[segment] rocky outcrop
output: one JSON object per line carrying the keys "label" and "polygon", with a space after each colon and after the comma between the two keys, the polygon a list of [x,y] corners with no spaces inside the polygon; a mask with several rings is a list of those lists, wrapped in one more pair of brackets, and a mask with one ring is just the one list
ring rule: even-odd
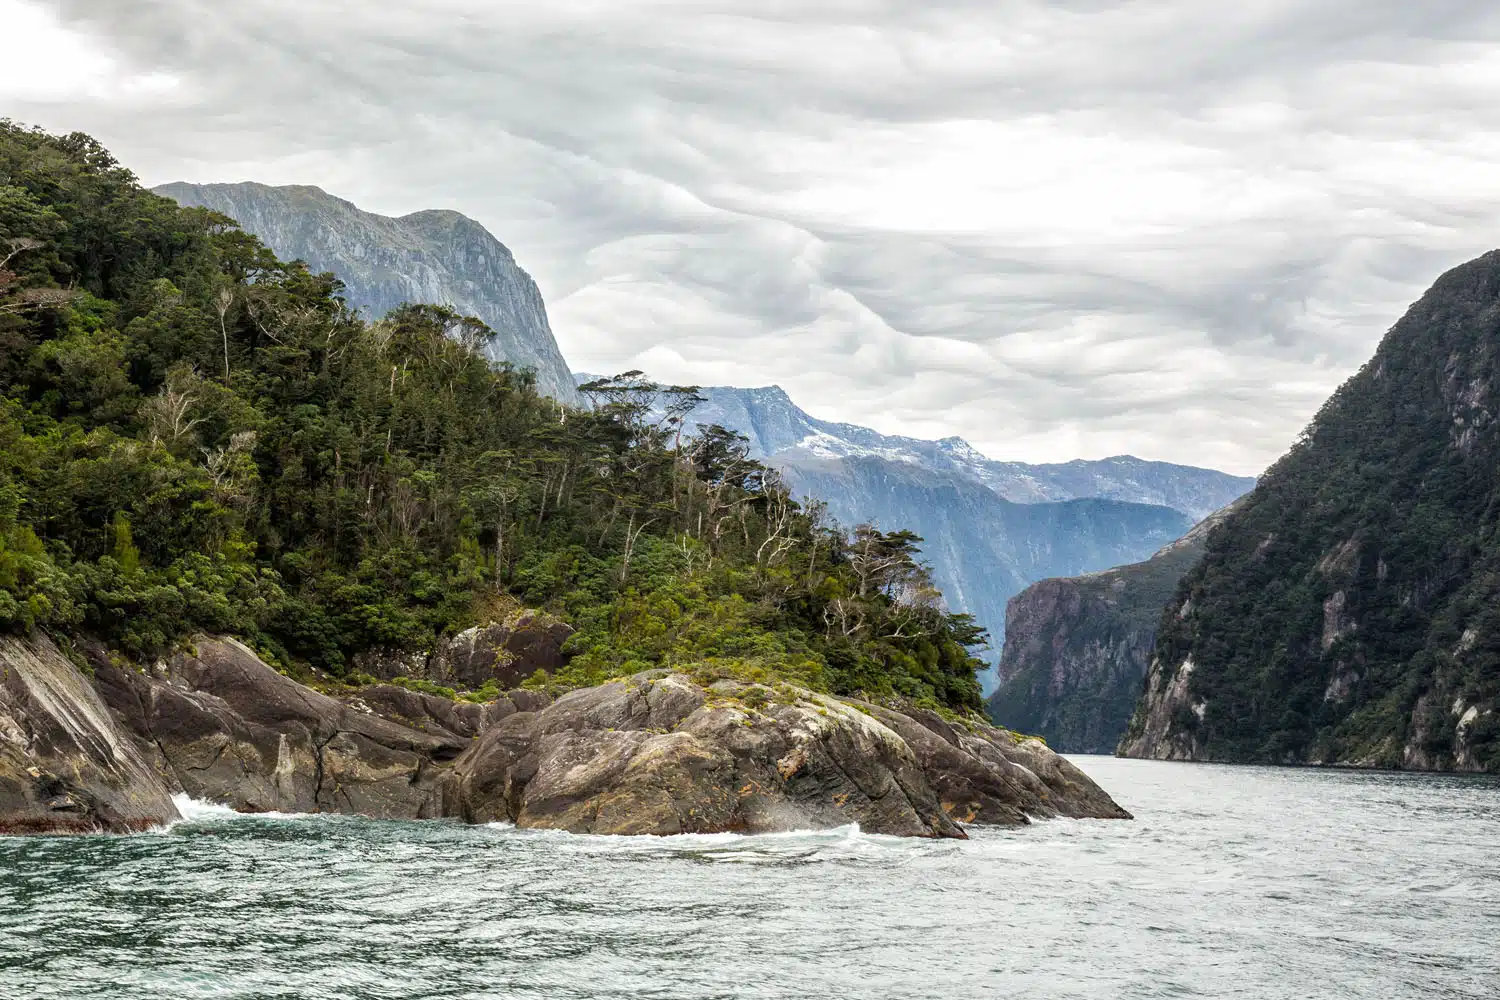
{"label": "rocky outcrop", "polygon": [[[189,650],[175,654],[144,673],[100,661],[95,668],[96,684],[108,704],[153,760],[166,782],[195,798],[219,802],[243,812],[346,812],[381,818],[425,818],[443,815],[441,784],[445,766],[470,747],[470,739],[441,725],[426,733],[310,689],[274,671],[240,643],[227,639],[199,638]],[[457,710],[443,715],[459,729]]]}
{"label": "rocky outcrop", "polygon": [[951,725],[933,712],[920,710],[902,713],[871,706],[869,712],[903,738],[911,748],[949,815],[961,822],[985,825],[1022,825],[1032,818],[1130,818],[1129,814],[1075,766],[1038,739],[987,726],[963,727]]}
{"label": "rocky outcrop", "polygon": [[999,685],[988,703],[990,715],[1000,726],[1038,735],[1063,753],[1112,753],[1125,731],[1141,692],[1163,608],[1169,603],[1180,580],[1201,555],[1209,532],[1233,507],[1211,515],[1181,539],[1163,548],[1147,561],[1078,577],[1044,580],[1024,590],[1008,603],[1003,651],[998,668]]}
{"label": "rocky outcrop", "polygon": [[501,689],[515,688],[538,671],[554,672],[567,664],[571,656],[562,648],[574,630],[569,624],[543,612],[523,608],[502,621],[474,627],[441,642],[432,653],[370,651],[357,655],[355,664],[357,671],[385,681],[406,677],[460,690],[475,691],[492,682]]}
{"label": "rocky outcrop", "polygon": [[683,675],[652,671],[552,699],[521,690],[484,705],[457,702],[391,685],[376,685],[338,697],[318,693],[276,672],[234,640],[206,637],[143,672],[97,657],[94,682],[123,728],[135,738],[145,779],[244,811],[333,812],[411,819],[445,817],[592,833],[764,832],[857,824],[868,832],[921,837],[963,837],[965,823],[1014,825],[1055,816],[1115,818],[1129,816],[1087,777],[1039,742],[981,725],[956,726],[927,711],[900,712],[780,685],[774,688],[724,681],[706,689]]}
{"label": "rocky outcrop", "polygon": [[468,629],[445,642],[430,661],[429,674],[435,682],[472,690],[494,681],[503,689],[516,687],[540,670],[554,672],[565,665],[571,657],[563,651],[564,644],[574,631],[570,625],[542,612],[523,610],[498,623]]}
{"label": "rocky outcrop", "polygon": [[165,784],[143,758],[135,743],[123,733],[81,671],[48,639],[38,636],[28,639],[0,636],[0,834],[33,833],[126,832],[143,830],[179,818]]}
{"label": "rocky outcrop", "polygon": [[283,260],[304,259],[314,272],[333,271],[343,282],[346,299],[370,319],[378,319],[391,309],[406,302],[449,306],[461,314],[477,316],[495,331],[496,339],[486,350],[494,359],[535,370],[539,391],[573,405],[580,401],[574,381],[552,333],[541,293],[530,275],[517,264],[511,251],[475,221],[453,211],[420,211],[396,219],[365,212],[350,203],[311,186],[272,187],[254,183],[195,185],[175,182],[154,189],[184,205],[208,207],[236,219],[245,230],[257,236]]}
{"label": "rocky outcrop", "polygon": [[682,676],[650,672],[564,696],[541,712],[512,715],[482,736],[474,750],[456,765],[459,803],[467,820],[595,833],[763,832],[855,824],[869,832],[909,836],[962,837],[964,822],[1018,824],[1034,816],[1128,816],[1078,770],[1038,743],[985,727],[963,732],[926,713],[910,715],[791,688],[772,689],[726,681],[703,689]]}

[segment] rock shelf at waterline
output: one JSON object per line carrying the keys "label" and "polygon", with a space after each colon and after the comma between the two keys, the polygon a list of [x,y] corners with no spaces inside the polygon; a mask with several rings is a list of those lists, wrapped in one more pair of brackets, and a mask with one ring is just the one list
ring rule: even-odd
{"label": "rock shelf at waterline", "polygon": [[250,813],[339,813],[401,819],[441,818],[598,834],[758,833],[857,826],[868,834],[963,838],[965,824],[1023,825],[1032,817],[1129,818],[1129,814],[1078,769],[1037,741],[981,724],[954,724],[925,709],[897,710],[795,688],[722,681],[704,687],[684,675],[658,669],[552,698],[519,690],[480,706],[381,684],[338,697],[313,690],[277,672],[233,639],[205,636],[145,671],[90,654],[91,681],[47,639],[0,639],[0,832],[136,831],[180,818],[172,793]]}

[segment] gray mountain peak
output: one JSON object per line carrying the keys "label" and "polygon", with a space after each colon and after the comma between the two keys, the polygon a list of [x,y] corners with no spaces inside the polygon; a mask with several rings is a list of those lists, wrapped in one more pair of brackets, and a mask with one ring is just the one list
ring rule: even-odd
{"label": "gray mountain peak", "polygon": [[509,250],[476,221],[452,210],[425,210],[393,218],[362,211],[352,203],[310,185],[275,186],[246,182],[231,184],[168,183],[154,190],[185,205],[204,206],[232,217],[284,259],[304,259],[314,271],[333,271],[344,282],[347,301],[371,319],[404,302],[440,304],[479,318],[498,333],[491,356],[536,371],[540,391],[569,403],[578,399],[571,374],[553,336],[539,289]]}

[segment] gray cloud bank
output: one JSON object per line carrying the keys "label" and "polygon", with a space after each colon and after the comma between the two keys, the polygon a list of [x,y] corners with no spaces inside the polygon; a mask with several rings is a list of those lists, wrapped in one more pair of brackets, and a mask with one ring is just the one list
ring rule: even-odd
{"label": "gray cloud bank", "polygon": [[[1475,2],[1369,0],[907,3],[849,0],[684,3],[559,0],[540,5],[446,0],[355,5],[307,0],[0,0],[0,7],[28,10],[33,64],[0,76],[0,114],[98,135],[149,180],[312,182],[381,213],[450,206],[480,219],[514,250],[544,289],[562,347],[577,370],[645,369],[663,379],[746,385],[780,382],[814,414],[919,436],[963,435],[994,457],[1046,461],[1124,453],[1255,473],[1289,444],[1325,396],[1368,357],[1380,335],[1439,271],[1500,243],[1500,9]],[[87,71],[55,82],[58,55],[83,60]]]}

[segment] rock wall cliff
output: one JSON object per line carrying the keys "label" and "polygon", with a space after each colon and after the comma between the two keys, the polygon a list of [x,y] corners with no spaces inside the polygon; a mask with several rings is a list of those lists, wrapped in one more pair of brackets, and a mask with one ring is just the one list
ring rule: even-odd
{"label": "rock wall cliff", "polygon": [[1004,646],[998,669],[999,685],[987,703],[991,715],[1001,726],[1041,736],[1060,752],[1109,753],[1115,749],[1133,713],[1149,663],[1162,608],[1169,602],[1180,580],[1201,555],[1208,532],[1226,513],[1218,512],[1145,561],[1082,576],[1039,581],[1012,598],[1007,605]]}
{"label": "rock wall cliff", "polygon": [[256,183],[204,184],[171,183],[153,190],[184,205],[207,207],[232,217],[285,260],[304,259],[314,271],[332,271],[344,282],[346,299],[373,320],[404,302],[446,305],[465,315],[477,316],[497,332],[490,354],[496,359],[535,369],[541,392],[566,402],[579,402],[574,381],[552,332],[542,296],[532,277],[518,265],[512,253],[480,224],[456,212],[432,210],[391,218],[362,211],[354,205],[311,186],[272,187]]}
{"label": "rock wall cliff", "polygon": [[83,673],[51,640],[39,635],[28,639],[0,635],[0,834],[33,833],[132,832],[169,822],[179,816],[160,774],[148,765],[137,744],[121,729]]}

